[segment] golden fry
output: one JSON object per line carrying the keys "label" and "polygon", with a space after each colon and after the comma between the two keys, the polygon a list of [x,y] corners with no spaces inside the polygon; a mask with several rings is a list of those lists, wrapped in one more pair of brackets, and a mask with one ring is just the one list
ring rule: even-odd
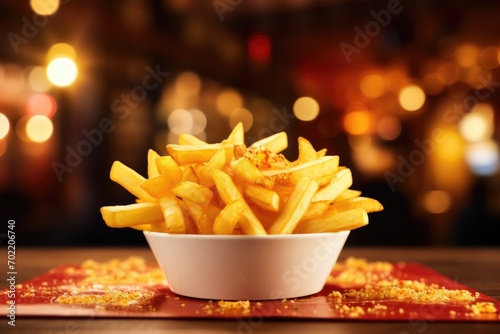
{"label": "golden fry", "polygon": [[141,183],[141,188],[145,190],[148,194],[157,199],[161,197],[166,193],[168,193],[175,184],[175,181],[171,179],[165,175],[158,175],[158,176],[150,178]]}
{"label": "golden fry", "polygon": [[169,156],[164,156],[166,157],[161,157],[157,159],[156,160],[156,164],[160,175],[163,175],[169,177],[174,183],[179,182],[182,178],[183,173],[181,168],[179,166],[173,159],[173,158]]}
{"label": "golden fry", "polygon": [[189,181],[182,181],[173,187],[171,191],[177,196],[184,200],[188,200],[195,203],[199,204],[205,207],[209,204],[213,197],[213,192],[207,187],[200,184]]}
{"label": "golden fry", "polygon": [[160,158],[159,154],[155,151],[149,148],[147,158],[148,162],[148,166],[147,170],[148,174],[148,178],[154,177],[159,175],[160,174],[157,167],[156,162],[156,158]]}
{"label": "golden fry", "polygon": [[227,139],[227,142],[236,145],[244,145],[244,129],[243,125],[240,121],[233,129]]}
{"label": "golden fry", "polygon": [[362,192],[357,190],[347,189],[346,189],[334,200],[338,201],[345,200],[355,198],[361,196]]}
{"label": "golden fry", "polygon": [[272,190],[259,185],[249,184],[244,184],[244,193],[253,203],[262,208],[269,211],[275,212],[279,211],[280,207],[280,198],[276,192]]}
{"label": "golden fry", "polygon": [[206,145],[207,143],[200,139],[199,139],[193,135],[185,133],[186,134],[180,134],[178,138],[178,145]]}
{"label": "golden fry", "polygon": [[296,186],[275,222],[268,229],[269,234],[291,234],[307,210],[308,207],[311,200],[318,188],[317,182],[311,178],[307,177],[302,177]]}
{"label": "golden fry", "polygon": [[244,200],[242,195],[230,177],[222,171],[214,169],[212,172],[212,176],[219,195],[226,205],[237,200],[241,200],[244,207],[244,212],[238,221],[239,225],[245,234],[256,235],[266,235],[267,233],[258,219]]}
{"label": "golden fry", "polygon": [[128,167],[119,161],[115,161],[112,165],[110,173],[110,179],[116,182],[122,186],[127,190],[133,195],[139,199],[147,202],[156,201],[156,199],[149,195],[145,190],[140,187],[141,183],[145,181],[145,178],[132,169]]}
{"label": "golden fry", "polygon": [[183,165],[208,162],[218,151],[222,147],[226,152],[226,157],[231,157],[233,153],[234,146],[231,144],[225,143],[227,144],[214,144],[192,145],[175,145],[171,144],[167,145],[167,150],[171,157],[176,161],[178,165]]}
{"label": "golden fry", "polygon": [[159,203],[165,220],[166,230],[167,233],[186,233],[186,226],[183,213],[178,204],[175,195],[169,193],[159,199]]}
{"label": "golden fry", "polygon": [[366,211],[360,207],[342,212],[335,212],[333,209],[331,212],[315,219],[300,222],[293,233],[308,233],[331,232],[337,232],[346,230],[350,230],[364,226],[368,224],[368,216]]}
{"label": "golden fry", "polygon": [[362,208],[368,213],[382,211],[383,207],[381,203],[374,199],[366,197],[358,197],[356,198],[335,202],[330,206],[340,212],[345,211],[356,208]]}
{"label": "golden fry", "polygon": [[262,171],[253,164],[246,158],[243,157],[235,160],[231,163],[230,167],[234,174],[234,177],[246,182],[253,184],[263,185],[268,188],[272,188],[274,184],[272,180],[266,177]]}
{"label": "golden fry", "polygon": [[232,234],[235,227],[238,221],[242,215],[244,211],[244,205],[241,200],[237,200],[228,204],[225,208],[221,210],[219,214],[216,218],[213,227],[213,233],[227,235]]}
{"label": "golden fry", "polygon": [[250,146],[253,147],[258,147],[263,146],[270,151],[274,153],[279,153],[286,149],[288,146],[288,140],[286,132],[280,132],[259,140],[255,142]]}
{"label": "golden fry", "polygon": [[344,169],[337,172],[336,176],[330,182],[330,183],[320,188],[317,192],[313,198],[312,202],[321,201],[327,201],[331,202],[335,200],[343,191],[349,188],[352,184],[352,174],[350,169]]}
{"label": "golden fry", "polygon": [[106,206],[100,209],[103,219],[108,226],[120,228],[138,225],[155,223],[164,219],[160,206],[158,202],[145,202],[143,203],[135,203],[126,205]]}

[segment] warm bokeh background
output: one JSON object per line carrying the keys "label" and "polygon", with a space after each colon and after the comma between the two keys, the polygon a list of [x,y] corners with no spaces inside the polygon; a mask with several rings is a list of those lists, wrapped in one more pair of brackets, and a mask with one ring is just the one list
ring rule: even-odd
{"label": "warm bokeh background", "polygon": [[73,0],[0,1],[0,124],[0,209],[4,231],[8,219],[16,220],[16,241],[26,245],[145,244],[140,231],[108,229],[99,215],[99,206],[130,203],[133,197],[107,178],[112,161],[119,160],[144,174],[147,151],[150,147],[165,155],[165,144],[175,142],[179,133],[188,132],[210,142],[222,140],[236,122],[243,121],[249,142],[281,130],[288,132],[291,144],[285,155],[294,160],[298,135],[308,138],[317,149],[327,147],[329,154],[340,154],[341,164],[352,168],[355,188],[382,201],[385,211],[370,215],[370,225],[351,233],[348,244],[403,245],[500,245],[500,189],[497,117],[500,106],[500,31],[498,27],[500,5],[497,1],[323,0],[209,0],[125,0],[121,1]]}

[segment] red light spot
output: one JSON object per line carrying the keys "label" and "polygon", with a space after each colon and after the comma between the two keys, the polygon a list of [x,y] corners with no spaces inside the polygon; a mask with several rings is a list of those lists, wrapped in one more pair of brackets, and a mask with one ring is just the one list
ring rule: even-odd
{"label": "red light spot", "polygon": [[50,95],[43,93],[38,93],[40,94],[35,94],[30,97],[27,102],[26,106],[26,110],[27,114],[32,116],[37,115],[43,115],[52,118],[56,112],[57,104],[54,98]]}
{"label": "red light spot", "polygon": [[269,38],[266,34],[262,33],[255,33],[250,36],[248,43],[248,52],[251,59],[257,61],[262,62],[266,62],[270,59],[271,49],[271,43]]}

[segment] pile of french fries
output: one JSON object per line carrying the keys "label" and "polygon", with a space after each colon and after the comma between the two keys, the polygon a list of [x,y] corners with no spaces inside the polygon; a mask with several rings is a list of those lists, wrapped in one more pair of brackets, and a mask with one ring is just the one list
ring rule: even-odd
{"label": "pile of french fries", "polygon": [[241,123],[235,127],[227,138],[219,143],[209,144],[189,134],[180,135],[177,145],[171,144],[167,145],[168,156],[162,156],[149,149],[147,179],[117,160],[111,166],[110,177],[136,197],[136,203],[127,205],[107,206],[101,208],[102,217],[108,226],[118,228],[129,227],[140,230],[174,233],[233,235],[238,234],[253,235],[334,232],[358,228],[368,224],[368,212],[382,211],[383,207],[377,200],[360,196],[362,192],[350,189],[353,175],[349,169],[339,165],[339,157],[326,155],[326,149],[316,151],[308,140],[302,137],[298,138],[298,159],[290,162],[280,153],[288,147],[287,133],[280,132],[255,142],[247,148],[244,143],[244,131]]}

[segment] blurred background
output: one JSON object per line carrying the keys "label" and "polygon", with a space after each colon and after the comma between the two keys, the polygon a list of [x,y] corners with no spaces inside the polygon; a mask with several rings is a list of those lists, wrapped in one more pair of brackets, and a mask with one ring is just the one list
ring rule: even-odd
{"label": "blurred background", "polygon": [[0,175],[0,209],[4,231],[10,218],[16,221],[16,241],[21,245],[114,245],[146,244],[140,232],[129,229],[109,229],[99,214],[100,206],[132,203],[132,195],[108,179],[111,163],[117,159],[145,175],[147,150],[151,148],[166,155],[165,144],[176,142],[179,133],[190,133],[211,143],[225,138],[236,123],[243,122],[248,143],[276,132],[287,131],[291,145],[284,154],[293,161],[297,154],[296,137],[307,137],[316,149],[327,148],[329,154],[340,154],[340,163],[352,169],[355,189],[380,200],[386,210],[370,215],[370,225],[351,233],[348,245],[500,245],[500,199],[498,111],[500,107],[500,32],[498,28],[500,5],[497,1],[365,0],[207,0],[113,0],[25,0],[0,2]]}

